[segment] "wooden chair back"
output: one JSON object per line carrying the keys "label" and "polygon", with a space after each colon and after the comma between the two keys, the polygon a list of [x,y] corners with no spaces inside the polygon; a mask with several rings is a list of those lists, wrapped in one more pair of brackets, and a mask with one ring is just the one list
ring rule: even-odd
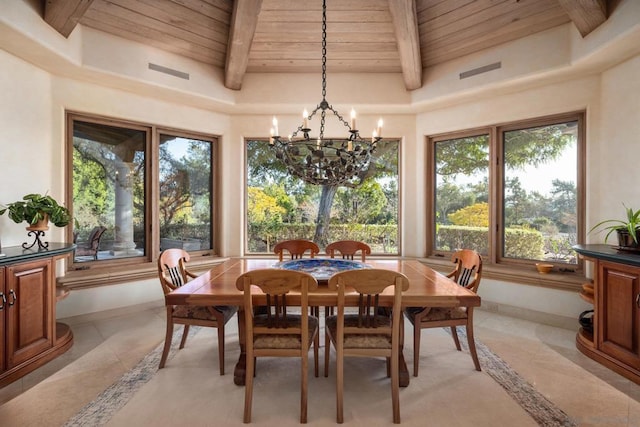
{"label": "wooden chair back", "polygon": [[190,259],[189,253],[180,248],[171,248],[163,251],[160,255],[157,262],[158,274],[159,278],[164,294],[166,295],[177,288],[185,284],[191,278],[197,277],[197,275],[188,271],[186,265]]}
{"label": "wooden chair back", "polygon": [[309,240],[304,240],[300,239],[298,240],[288,240],[277,243],[274,248],[274,252],[279,256],[279,261],[283,261],[284,257],[284,252],[287,251],[290,255],[290,259],[301,259],[308,250],[310,253],[310,257],[313,258],[320,252],[320,250],[317,244]]}
{"label": "wooden chair back", "polygon": [[366,263],[366,256],[371,254],[371,250],[370,246],[363,242],[350,240],[339,241],[333,242],[326,246],[325,251],[332,259],[339,253],[342,257],[342,259],[348,259],[353,260],[356,253],[361,251],[361,261]]}
{"label": "wooden chair back", "polygon": [[[404,274],[382,269],[364,269],[346,271],[335,274],[329,280],[329,289],[338,289],[337,317],[326,319],[327,330],[336,349],[337,423],[343,423],[343,402],[344,356],[354,356],[386,357],[387,361],[387,372],[391,377],[393,419],[394,423],[400,423],[399,392],[399,358],[402,322],[402,292],[409,289],[409,280]],[[379,297],[389,288],[393,288],[393,305],[390,311],[379,306]],[[358,313],[353,315],[345,315],[346,298],[357,298]],[[331,325],[335,322],[335,328]]]}
{"label": "wooden chair back", "polygon": [[[309,274],[296,271],[280,269],[262,269],[243,273],[236,281],[236,288],[243,292],[246,346],[245,399],[244,422],[251,422],[252,391],[256,357],[299,357],[301,361],[301,398],[300,423],[307,423],[307,388],[308,352],[319,330],[319,320],[315,317],[309,316],[308,292],[317,289],[318,284],[315,278]],[[258,304],[254,304],[254,297],[262,299]],[[267,309],[265,314],[263,310],[255,310],[256,306]],[[314,355],[317,364],[317,346]],[[289,309],[296,306],[294,314]]]}
{"label": "wooden chair back", "polygon": [[451,278],[459,284],[477,293],[482,275],[482,258],[480,254],[473,250],[469,249],[462,249],[455,252],[452,256],[452,262],[456,264],[455,269],[446,276]]}

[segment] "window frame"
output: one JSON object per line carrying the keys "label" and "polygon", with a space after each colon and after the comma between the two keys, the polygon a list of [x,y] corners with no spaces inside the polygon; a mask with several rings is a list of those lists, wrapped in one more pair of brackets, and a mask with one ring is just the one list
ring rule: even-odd
{"label": "window frame", "polygon": [[535,269],[535,263],[540,261],[509,258],[504,257],[502,248],[504,201],[504,165],[502,157],[504,145],[504,132],[571,121],[576,121],[578,128],[576,147],[577,174],[576,179],[577,201],[577,243],[583,243],[585,239],[586,173],[586,139],[585,110],[545,116],[426,136],[426,206],[425,210],[426,228],[425,257],[428,264],[443,268],[448,267],[452,252],[439,250],[434,247],[435,230],[436,164],[436,143],[453,139],[483,135],[489,135],[489,231],[488,254],[483,256],[483,275],[487,277],[554,288],[576,290],[584,279],[584,262],[578,257],[577,264],[554,263],[558,271],[545,275],[539,275]]}
{"label": "window frame", "polygon": [[[73,256],[69,256],[66,266],[66,276],[59,278],[59,282],[72,289],[105,285],[149,278],[157,276],[156,261],[160,253],[160,232],[158,211],[159,201],[159,145],[160,135],[167,135],[211,142],[211,231],[211,248],[189,251],[192,257],[197,258],[197,262],[193,263],[195,269],[209,265],[219,256],[221,236],[218,234],[221,228],[219,223],[221,206],[220,183],[220,137],[215,135],[139,122],[71,111],[66,111],[66,139],[65,143],[66,153],[66,204],[73,217],[73,135],[74,123],[78,121],[95,124],[135,129],[146,132],[145,151],[145,205],[144,210],[145,254],[141,256],[95,261],[74,262]],[[66,229],[66,239],[73,242],[73,226]]]}

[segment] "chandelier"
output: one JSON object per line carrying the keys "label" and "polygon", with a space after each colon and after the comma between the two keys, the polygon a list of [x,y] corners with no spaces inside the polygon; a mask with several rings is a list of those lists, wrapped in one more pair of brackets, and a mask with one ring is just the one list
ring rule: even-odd
{"label": "chandelier", "polygon": [[[356,112],[351,109],[350,122],[346,121],[326,100],[326,0],[323,0],[322,15],[322,100],[310,114],[305,109],[303,113],[303,122],[292,134],[284,138],[280,136],[277,118],[273,117],[269,143],[271,148],[275,151],[276,157],[285,164],[288,172],[311,184],[334,186],[356,184],[363,178],[370,165],[377,142],[381,140],[381,135],[383,120],[379,120],[370,140],[361,137],[356,126]],[[332,114],[349,130],[346,138],[324,138],[324,132],[327,113]],[[319,113],[320,119],[320,126],[317,138],[310,137],[309,122]]]}

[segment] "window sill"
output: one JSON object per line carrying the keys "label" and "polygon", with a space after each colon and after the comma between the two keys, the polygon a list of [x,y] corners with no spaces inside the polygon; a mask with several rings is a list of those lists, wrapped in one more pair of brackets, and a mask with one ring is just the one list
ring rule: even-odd
{"label": "window sill", "polygon": [[[486,279],[498,280],[515,284],[523,284],[561,290],[579,292],[583,283],[588,280],[582,271],[578,270],[575,272],[553,272],[545,274],[538,273],[533,265],[516,266],[510,265],[483,265],[482,277]],[[440,272],[447,273],[452,270],[452,263],[447,260],[424,258],[419,261]]]}
{"label": "window sill", "polygon": [[[131,282],[141,280],[158,279],[157,262],[143,263],[145,264],[126,265],[94,266],[85,270],[76,270],[68,271],[65,276],[57,277],[57,284],[67,290],[75,290]],[[195,273],[200,273],[209,270],[215,265],[227,260],[229,258],[217,257],[216,258],[198,259],[192,259],[188,265],[189,270]]]}
{"label": "window sill", "polygon": [[[130,265],[114,265],[102,267],[98,266],[85,270],[68,271],[65,276],[57,278],[57,284],[67,290],[82,289],[157,278],[157,266],[156,261],[142,264]],[[534,266],[519,267],[499,265],[484,265],[483,270],[483,278],[498,280],[515,284],[522,284],[562,290],[579,292],[583,283],[587,280],[581,272],[554,272],[546,274],[541,274],[536,271]],[[224,257],[192,259],[189,263],[189,270],[197,273],[201,273],[228,259]],[[451,261],[440,259],[422,258],[418,260],[439,272],[448,273],[452,266]]]}

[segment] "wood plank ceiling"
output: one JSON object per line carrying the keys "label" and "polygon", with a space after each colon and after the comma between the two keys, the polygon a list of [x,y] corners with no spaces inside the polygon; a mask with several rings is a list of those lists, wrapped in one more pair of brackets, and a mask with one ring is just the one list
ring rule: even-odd
{"label": "wood plank ceiling", "polygon": [[[322,0],[43,0],[45,21],[66,37],[79,24],[174,53],[225,70],[225,87],[240,90],[244,73],[319,73],[321,69],[321,36]],[[605,21],[615,0],[598,0],[327,0],[327,72],[367,73],[372,72],[402,73],[408,90],[422,87],[422,69],[564,24],[572,21],[583,37]]]}

